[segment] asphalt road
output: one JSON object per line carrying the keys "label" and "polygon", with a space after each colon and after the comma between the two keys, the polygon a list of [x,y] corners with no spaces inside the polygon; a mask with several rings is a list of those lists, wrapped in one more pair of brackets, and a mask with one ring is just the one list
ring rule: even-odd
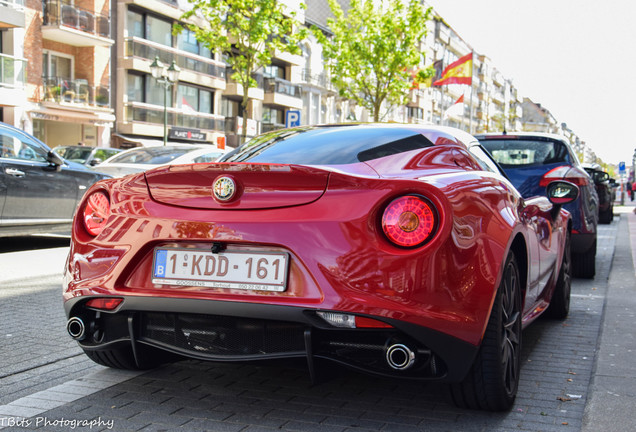
{"label": "asphalt road", "polygon": [[[196,361],[184,361],[139,374],[122,375],[92,363],[66,334],[61,299],[61,275],[0,280],[0,416],[0,426],[8,430],[131,430],[287,431],[581,431],[593,375],[595,356],[599,340],[604,304],[619,225],[619,217],[612,224],[600,227],[597,257],[597,277],[593,280],[574,280],[570,317],[563,321],[540,319],[524,332],[523,367],[518,397],[511,412],[489,413],[457,409],[446,402],[439,386],[377,378],[333,368],[330,379],[313,386],[302,363],[270,364],[219,364]],[[66,250],[61,243],[68,240],[52,239],[44,241],[44,250],[30,252],[23,249],[30,239],[3,246],[3,252],[22,251],[0,255],[0,264],[11,255],[34,265],[29,256],[56,255],[55,260],[62,261]]]}

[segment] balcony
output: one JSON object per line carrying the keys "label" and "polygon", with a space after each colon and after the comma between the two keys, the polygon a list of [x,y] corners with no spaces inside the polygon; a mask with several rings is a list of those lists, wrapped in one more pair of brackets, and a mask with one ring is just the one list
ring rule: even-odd
{"label": "balcony", "polygon": [[26,85],[26,73],[27,61],[24,59],[18,58],[4,54],[0,54],[0,87],[16,88],[23,89]]}
{"label": "balcony", "polygon": [[110,87],[89,85],[88,80],[81,79],[71,80],[58,77],[43,77],[44,97],[43,102],[53,102],[70,106],[108,108],[110,107]]}
{"label": "balcony", "polygon": [[[229,66],[226,70],[227,84],[222,96],[235,99],[238,98],[242,98],[244,94],[243,86],[231,78],[233,71]],[[251,76],[257,81],[257,87],[248,89],[248,96],[253,99],[260,100],[264,100],[264,78],[262,73],[255,73]]]}
{"label": "balcony", "polygon": [[[209,87],[220,89],[225,89],[226,68],[226,64],[218,61],[156,43],[141,38],[133,37],[125,39],[125,55],[127,60],[124,64],[125,68],[145,71],[149,71],[149,65],[157,56],[162,63],[170,65],[173,59],[182,70],[179,79],[182,81],[186,81]],[[144,63],[137,63],[136,60],[140,60]]]}
{"label": "balcony", "polygon": [[310,69],[302,69],[302,78],[303,83],[312,87],[324,90],[328,93],[335,94],[336,92],[332,83],[329,77],[326,73],[312,74]]}
{"label": "balcony", "polygon": [[292,83],[281,78],[265,78],[265,93],[264,104],[271,105],[276,105],[289,108],[302,109],[301,89],[300,85]]}
{"label": "balcony", "polygon": [[54,0],[49,0],[44,3],[43,8],[43,25],[42,30],[43,38],[46,39],[78,47],[97,46],[109,47],[115,43],[110,37],[110,20],[108,16],[100,14],[58,1]]}
{"label": "balcony", "polygon": [[264,133],[276,130],[283,129],[286,127],[284,124],[274,123],[262,123],[261,130],[262,128],[262,133]]}
{"label": "balcony", "polygon": [[[125,121],[129,123],[128,127],[122,127],[124,133],[139,133],[142,129],[152,133],[145,133],[150,135],[163,133],[164,111],[163,107],[139,102],[129,102],[124,105],[125,111]],[[225,117],[213,114],[186,112],[182,110],[169,107],[167,110],[167,122],[168,126],[172,126],[225,133]],[[150,129],[146,127],[136,125],[136,123],[144,123],[154,128]]]}
{"label": "balcony", "polygon": [[14,28],[19,27],[25,27],[25,15],[24,0],[0,0],[0,29]]}

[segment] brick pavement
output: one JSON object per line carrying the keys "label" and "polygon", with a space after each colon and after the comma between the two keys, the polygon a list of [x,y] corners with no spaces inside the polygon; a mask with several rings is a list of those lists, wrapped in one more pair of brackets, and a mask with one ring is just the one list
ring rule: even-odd
{"label": "brick pavement", "polygon": [[575,279],[570,317],[564,321],[538,320],[524,332],[523,365],[519,393],[513,409],[507,413],[491,413],[461,410],[446,403],[438,386],[384,379],[339,370],[334,378],[319,385],[311,386],[308,374],[302,365],[220,364],[190,361],[164,366],[90,395],[39,414],[39,418],[49,418],[49,425],[35,425],[35,416],[30,427],[9,427],[4,430],[62,430],[52,422],[66,420],[102,421],[101,427],[79,428],[75,430],[157,431],[161,430],[208,431],[323,431],[327,432],[366,431],[580,431],[588,397],[614,246],[619,223],[615,220],[610,226],[600,226],[597,262],[597,276],[593,281]]}
{"label": "brick pavement", "polygon": [[0,293],[0,348],[3,352],[0,356],[0,405],[71,379],[76,374],[96,370],[98,366],[84,356],[81,350],[65,331],[65,320],[61,297],[61,276],[4,281]]}

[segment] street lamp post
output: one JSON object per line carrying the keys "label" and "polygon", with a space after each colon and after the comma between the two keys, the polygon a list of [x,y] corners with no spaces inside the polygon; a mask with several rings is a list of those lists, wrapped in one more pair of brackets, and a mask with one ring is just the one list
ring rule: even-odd
{"label": "street lamp post", "polygon": [[179,77],[180,69],[173,60],[171,65],[166,69],[164,64],[159,59],[157,55],[150,67],[151,73],[158,83],[164,87],[164,100],[163,135],[163,145],[167,146],[167,97],[168,89],[176,83]]}

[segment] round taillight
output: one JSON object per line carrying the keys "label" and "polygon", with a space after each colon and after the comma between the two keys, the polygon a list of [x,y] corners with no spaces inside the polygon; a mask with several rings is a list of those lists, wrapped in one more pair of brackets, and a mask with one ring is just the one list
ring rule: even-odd
{"label": "round taillight", "polygon": [[428,241],[434,234],[437,226],[437,216],[433,206],[429,201],[422,197],[414,195],[406,195],[398,198],[392,201],[386,208],[382,217],[382,229],[389,240],[399,246],[406,247],[416,247],[421,245]]}
{"label": "round taillight", "polygon": [[86,200],[83,211],[83,217],[84,225],[88,233],[94,236],[96,236],[100,234],[106,223],[110,210],[110,204],[108,196],[104,192],[98,191],[91,194]]}

